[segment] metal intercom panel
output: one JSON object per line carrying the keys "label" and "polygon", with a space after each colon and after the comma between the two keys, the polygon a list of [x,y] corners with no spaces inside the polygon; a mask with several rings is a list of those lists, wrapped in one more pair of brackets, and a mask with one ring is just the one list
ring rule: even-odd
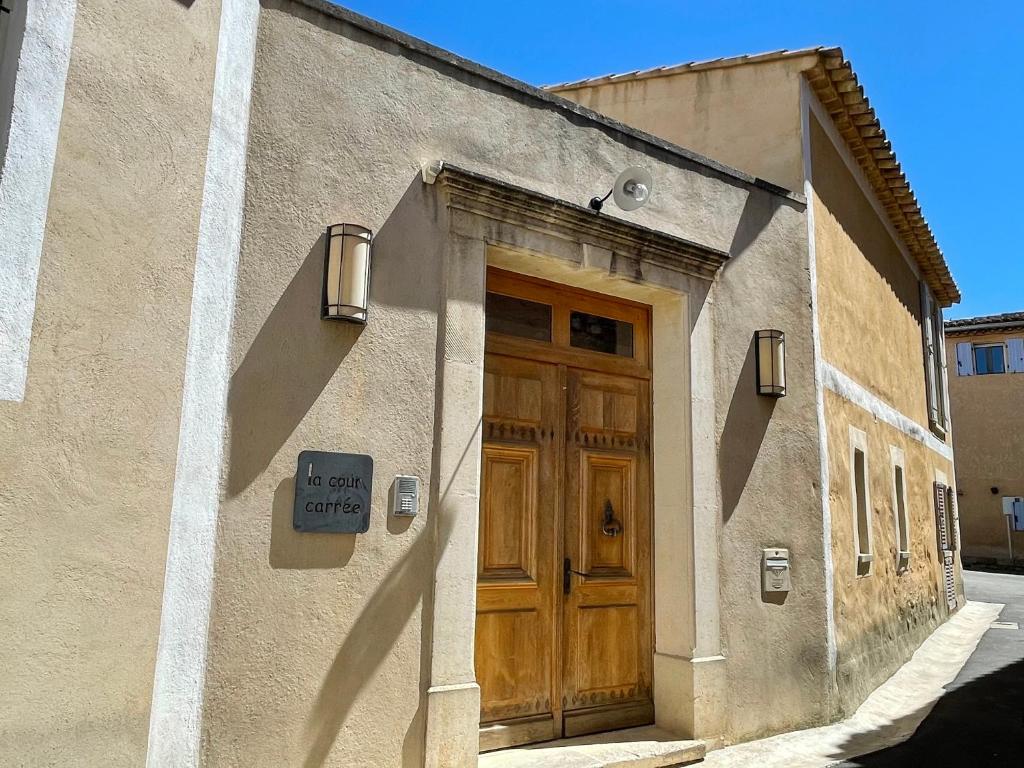
{"label": "metal intercom panel", "polygon": [[791,588],[789,549],[773,548],[763,550],[762,565],[762,588],[765,593],[780,592],[788,592]]}
{"label": "metal intercom panel", "polygon": [[414,476],[398,475],[395,479],[392,490],[392,513],[397,516],[414,516],[418,513],[420,486],[419,478]]}

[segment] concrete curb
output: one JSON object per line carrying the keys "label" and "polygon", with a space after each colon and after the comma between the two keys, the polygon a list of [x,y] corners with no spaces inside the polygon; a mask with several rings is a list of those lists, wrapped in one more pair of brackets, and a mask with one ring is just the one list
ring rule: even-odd
{"label": "concrete curb", "polygon": [[787,733],[710,752],[705,759],[703,766],[730,768],[821,768],[901,743],[912,735],[944,693],[944,686],[954,680],[991,624],[1000,614],[1004,604],[969,602],[926,639],[908,662],[871,694],[850,718],[832,725]]}

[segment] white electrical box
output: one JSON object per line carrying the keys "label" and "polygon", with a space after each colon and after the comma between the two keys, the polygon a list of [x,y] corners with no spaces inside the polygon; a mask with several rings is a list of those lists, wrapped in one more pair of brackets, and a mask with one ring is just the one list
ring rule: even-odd
{"label": "white electrical box", "polygon": [[791,590],[790,561],[788,549],[774,548],[763,550],[762,565],[762,588],[764,593],[787,592]]}
{"label": "white electrical box", "polygon": [[395,477],[392,489],[392,513],[397,516],[415,516],[418,512],[420,483],[419,478],[414,476],[399,475]]}
{"label": "white electrical box", "polygon": [[1003,514],[1010,518],[1010,523],[1015,531],[1019,531],[1024,530],[1024,497],[1002,497]]}

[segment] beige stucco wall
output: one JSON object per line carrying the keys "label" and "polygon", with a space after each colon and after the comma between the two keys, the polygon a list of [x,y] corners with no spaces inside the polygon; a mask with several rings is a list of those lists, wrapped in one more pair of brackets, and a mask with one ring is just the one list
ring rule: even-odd
{"label": "beige stucco wall", "polygon": [[[909,657],[928,633],[947,616],[935,530],[932,485],[939,470],[952,482],[951,464],[940,453],[880,420],[868,411],[831,391],[825,391],[825,416],[829,463],[829,503],[831,519],[839,714],[851,714],[867,695]],[[887,405],[923,427],[922,433],[928,430],[918,279],[821,125],[810,116],[810,141],[821,358]],[[857,578],[851,483],[850,426],[867,433],[870,501],[872,506],[875,561],[869,576]],[[890,445],[904,450],[912,556],[909,569],[900,575],[896,571]]]}
{"label": "beige stucco wall", "polygon": [[[977,333],[966,336],[948,335],[946,339],[953,441],[956,453],[956,472],[963,555],[1004,560],[1009,558],[1006,520],[1002,511],[1002,496],[1024,496],[1024,409],[1024,374],[1014,373],[966,376],[957,375],[956,343],[1003,343],[1010,338],[1024,338],[1024,328],[1006,332]],[[1015,560],[1024,556],[1024,531],[1011,532]],[[992,487],[998,488],[998,493],[992,494]]]}
{"label": "beige stucco wall", "polygon": [[800,138],[800,72],[814,63],[814,57],[809,56],[735,66],[691,70],[665,75],[564,88],[556,87],[551,90],[582,105],[788,189],[802,191],[803,171]]}
{"label": "beige stucco wall", "polygon": [[870,392],[918,423],[928,426],[922,343],[919,282],[884,224],[817,120],[811,115],[810,132],[820,335],[822,356]]}
{"label": "beige stucco wall", "polygon": [[[942,580],[942,563],[936,536],[932,485],[939,471],[952,481],[949,462],[937,453],[836,394],[826,390],[825,407],[828,442],[836,631],[838,703],[841,716],[850,715],[867,695],[891,675],[948,614]],[[854,510],[852,500],[850,426],[867,434],[868,495],[872,517],[873,560],[870,575],[857,577]],[[891,445],[903,451],[911,555],[907,570],[897,574],[896,554],[898,537],[894,508]]]}
{"label": "beige stucco wall", "polygon": [[37,292],[25,401],[0,403],[0,624],[5,629],[0,651],[0,763],[5,765],[136,766],[144,764],[154,663],[159,628],[168,521],[175,464],[182,379],[219,16],[218,2],[144,4],[126,15],[122,4],[108,0],[78,1]]}
{"label": "beige stucco wall", "polygon": [[[657,162],[637,145],[453,68],[293,3],[268,3],[260,15],[237,313],[233,333],[233,368],[203,729],[205,765],[420,765],[423,749],[434,544],[429,513],[400,525],[383,512],[392,475],[408,471],[424,479],[423,498],[436,499],[436,371],[446,220],[436,190],[420,182],[420,165],[439,158],[515,184],[582,203],[630,163],[650,167],[658,180],[656,196],[630,219],[736,254],[735,287],[721,291],[721,322],[729,338],[722,359],[728,370],[715,395],[750,392],[749,347],[751,330],[772,319],[807,335],[809,285],[780,285],[759,302],[750,300],[748,289],[781,267],[806,276],[803,206],[720,178],[685,161]],[[765,713],[778,703],[764,671],[763,639],[741,625],[751,624],[773,637],[776,671],[805,692],[769,722],[775,729],[820,718],[820,699],[824,614],[820,531],[790,513],[794,484],[809,505],[813,500],[812,358],[807,340],[796,343],[790,371],[798,391],[766,429],[759,450],[746,453],[747,477],[734,477],[735,506],[726,539],[735,574],[723,588],[723,625],[734,626],[726,661],[732,706],[747,712],[729,725],[741,737],[751,732],[752,701]],[[374,509],[369,533],[358,536],[299,535],[291,530],[291,497],[296,455],[304,448],[369,452],[375,459]],[[363,329],[323,324],[317,316],[323,226],[340,220],[361,222],[377,231],[370,323]],[[745,596],[759,586],[759,547],[742,542],[748,522],[765,542],[792,546],[800,556],[799,591],[785,604],[766,607]],[[771,472],[779,457],[790,457],[806,476],[784,480]],[[730,421],[723,412],[720,428],[741,429],[746,417]],[[678,210],[700,210],[701,216],[678,218]]]}
{"label": "beige stucco wall", "polygon": [[[830,683],[826,635],[826,593],[821,501],[818,483],[818,446],[805,218],[784,210],[772,210],[769,198],[750,197],[733,250],[735,260],[724,267],[715,290],[716,406],[721,516],[720,563],[723,652],[727,660],[727,740],[742,741],[775,732],[814,725],[827,720]],[[777,328],[786,332],[787,395],[779,400],[756,395],[753,334],[759,328]],[[779,547],[790,549],[793,590],[784,596],[761,593],[761,550]],[[778,216],[794,222],[778,250],[744,246],[768,235],[766,224]]]}

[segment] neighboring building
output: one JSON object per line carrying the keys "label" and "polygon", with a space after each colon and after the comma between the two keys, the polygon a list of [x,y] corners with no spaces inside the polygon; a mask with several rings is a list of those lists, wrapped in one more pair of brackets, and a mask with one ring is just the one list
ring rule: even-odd
{"label": "neighboring building", "polygon": [[954,427],[954,444],[957,457],[956,472],[964,559],[976,562],[1010,564],[1024,560],[1024,374],[1024,311],[1004,314],[946,321],[948,367],[952,372],[949,390]]}
{"label": "neighboring building", "polygon": [[[9,130],[0,167],[0,540],[0,763],[66,766],[475,766],[479,749],[653,722],[710,747],[842,718],[897,667],[962,600],[950,537],[937,535],[932,488],[952,481],[939,308],[958,300],[957,289],[845,60],[831,48],[694,71],[702,87],[668,92],[678,116],[720,100],[734,112],[702,111],[689,136],[645,125],[642,110],[619,116],[661,139],[318,0],[151,2],[127,14],[115,0],[6,0],[0,96]],[[637,210],[586,207],[631,165],[651,173],[654,194]],[[333,267],[367,257],[361,228],[327,238],[338,221],[374,231],[366,325],[321,319],[321,312],[361,312],[365,272]],[[716,126],[743,124],[723,146],[704,146]],[[728,89],[754,79],[758,100]],[[607,87],[645,90],[639,76]]]}

